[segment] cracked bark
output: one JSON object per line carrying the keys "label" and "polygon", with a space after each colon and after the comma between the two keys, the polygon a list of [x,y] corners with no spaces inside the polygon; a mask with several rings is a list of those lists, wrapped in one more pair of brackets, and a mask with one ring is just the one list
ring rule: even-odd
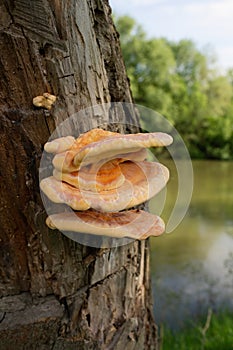
{"label": "cracked bark", "polygon": [[[45,214],[39,193],[38,168],[44,144],[57,125],[75,112],[89,106],[112,101],[132,101],[116,31],[112,22],[110,9],[106,0],[0,0],[0,152],[1,165],[0,172],[0,248],[0,349],[114,349],[157,349],[157,332],[151,315],[148,242],[135,242],[121,247],[109,249],[96,249],[73,242],[58,232],[52,232],[45,227]],[[50,112],[35,109],[32,105],[32,98],[47,91],[58,96],[58,101]],[[97,120],[79,120],[79,131],[96,126]],[[113,122],[123,123],[127,120],[116,115]],[[100,113],[98,123],[104,122]],[[131,122],[136,121],[136,116],[132,116]],[[116,130],[123,130],[116,124]]]}

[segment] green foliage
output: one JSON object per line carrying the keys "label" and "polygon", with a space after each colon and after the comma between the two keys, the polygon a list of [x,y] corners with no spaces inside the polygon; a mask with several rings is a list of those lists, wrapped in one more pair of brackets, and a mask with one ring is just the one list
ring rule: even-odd
{"label": "green foliage", "polygon": [[[135,102],[153,109],[165,116],[176,128],[183,138],[193,158],[233,159],[233,68],[225,75],[220,74],[215,67],[215,58],[210,52],[202,53],[191,40],[181,40],[177,42],[171,42],[163,38],[148,38],[142,28],[131,17],[123,16],[115,20],[120,35],[122,50]],[[154,121],[148,120],[151,126]]]}
{"label": "green foliage", "polygon": [[197,325],[193,326],[189,326],[182,330],[174,332],[167,328],[166,327],[163,333],[163,345],[161,350],[188,350],[233,350],[233,316],[226,312],[219,315],[214,315],[211,317],[209,327],[203,332],[204,328],[203,327],[205,321],[201,322]]}

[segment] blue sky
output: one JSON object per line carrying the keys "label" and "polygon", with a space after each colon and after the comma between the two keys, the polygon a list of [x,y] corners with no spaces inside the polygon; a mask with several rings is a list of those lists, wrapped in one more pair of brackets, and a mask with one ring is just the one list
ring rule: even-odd
{"label": "blue sky", "polygon": [[233,68],[233,0],[155,0],[109,0],[114,13],[118,15],[127,14],[136,19],[136,21],[142,25],[149,37],[158,37],[162,36],[175,41],[185,38],[193,39],[197,46],[201,49],[208,45],[216,55],[218,60],[218,66],[224,69]]}

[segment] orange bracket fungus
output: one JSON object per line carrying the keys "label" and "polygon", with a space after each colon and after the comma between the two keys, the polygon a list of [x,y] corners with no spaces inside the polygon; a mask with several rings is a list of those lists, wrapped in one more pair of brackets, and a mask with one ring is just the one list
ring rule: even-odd
{"label": "orange bracket fungus", "polygon": [[150,236],[157,236],[163,233],[165,226],[163,220],[157,216],[144,211],[137,210],[133,210],[111,213],[104,213],[88,210],[89,211],[75,212],[75,216],[70,213],[55,214],[48,217],[46,222],[49,227],[53,229],[57,228],[60,230],[64,230],[77,232],[90,233],[96,235],[102,235],[120,238],[126,237],[142,240],[140,239],[145,239]]}
{"label": "orange bracket fungus", "polygon": [[146,161],[147,152],[146,148],[150,147],[167,146],[172,143],[172,137],[162,132],[130,134],[125,135],[99,129],[93,129],[75,139],[71,136],[59,138],[45,144],[44,148],[46,152],[54,154],[53,163],[53,175],[42,180],[40,186],[45,195],[54,203],[64,203],[72,209],[68,212],[50,215],[45,222],[52,229],[56,228],[62,231],[71,231],[120,238],[127,237],[141,240],[151,236],[157,236],[164,232],[165,226],[161,218],[142,210],[129,209],[146,201],[156,195],[166,184],[169,178],[169,170],[160,163]]}

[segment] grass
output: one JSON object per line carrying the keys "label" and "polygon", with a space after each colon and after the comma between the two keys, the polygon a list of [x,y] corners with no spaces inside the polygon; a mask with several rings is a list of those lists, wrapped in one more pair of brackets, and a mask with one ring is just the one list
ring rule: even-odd
{"label": "grass", "polygon": [[165,327],[160,327],[160,333],[161,341],[160,350],[233,350],[233,315],[228,312],[223,312],[220,314],[213,314],[210,309],[206,319],[193,326],[187,326],[183,329],[179,331],[173,331]]}

